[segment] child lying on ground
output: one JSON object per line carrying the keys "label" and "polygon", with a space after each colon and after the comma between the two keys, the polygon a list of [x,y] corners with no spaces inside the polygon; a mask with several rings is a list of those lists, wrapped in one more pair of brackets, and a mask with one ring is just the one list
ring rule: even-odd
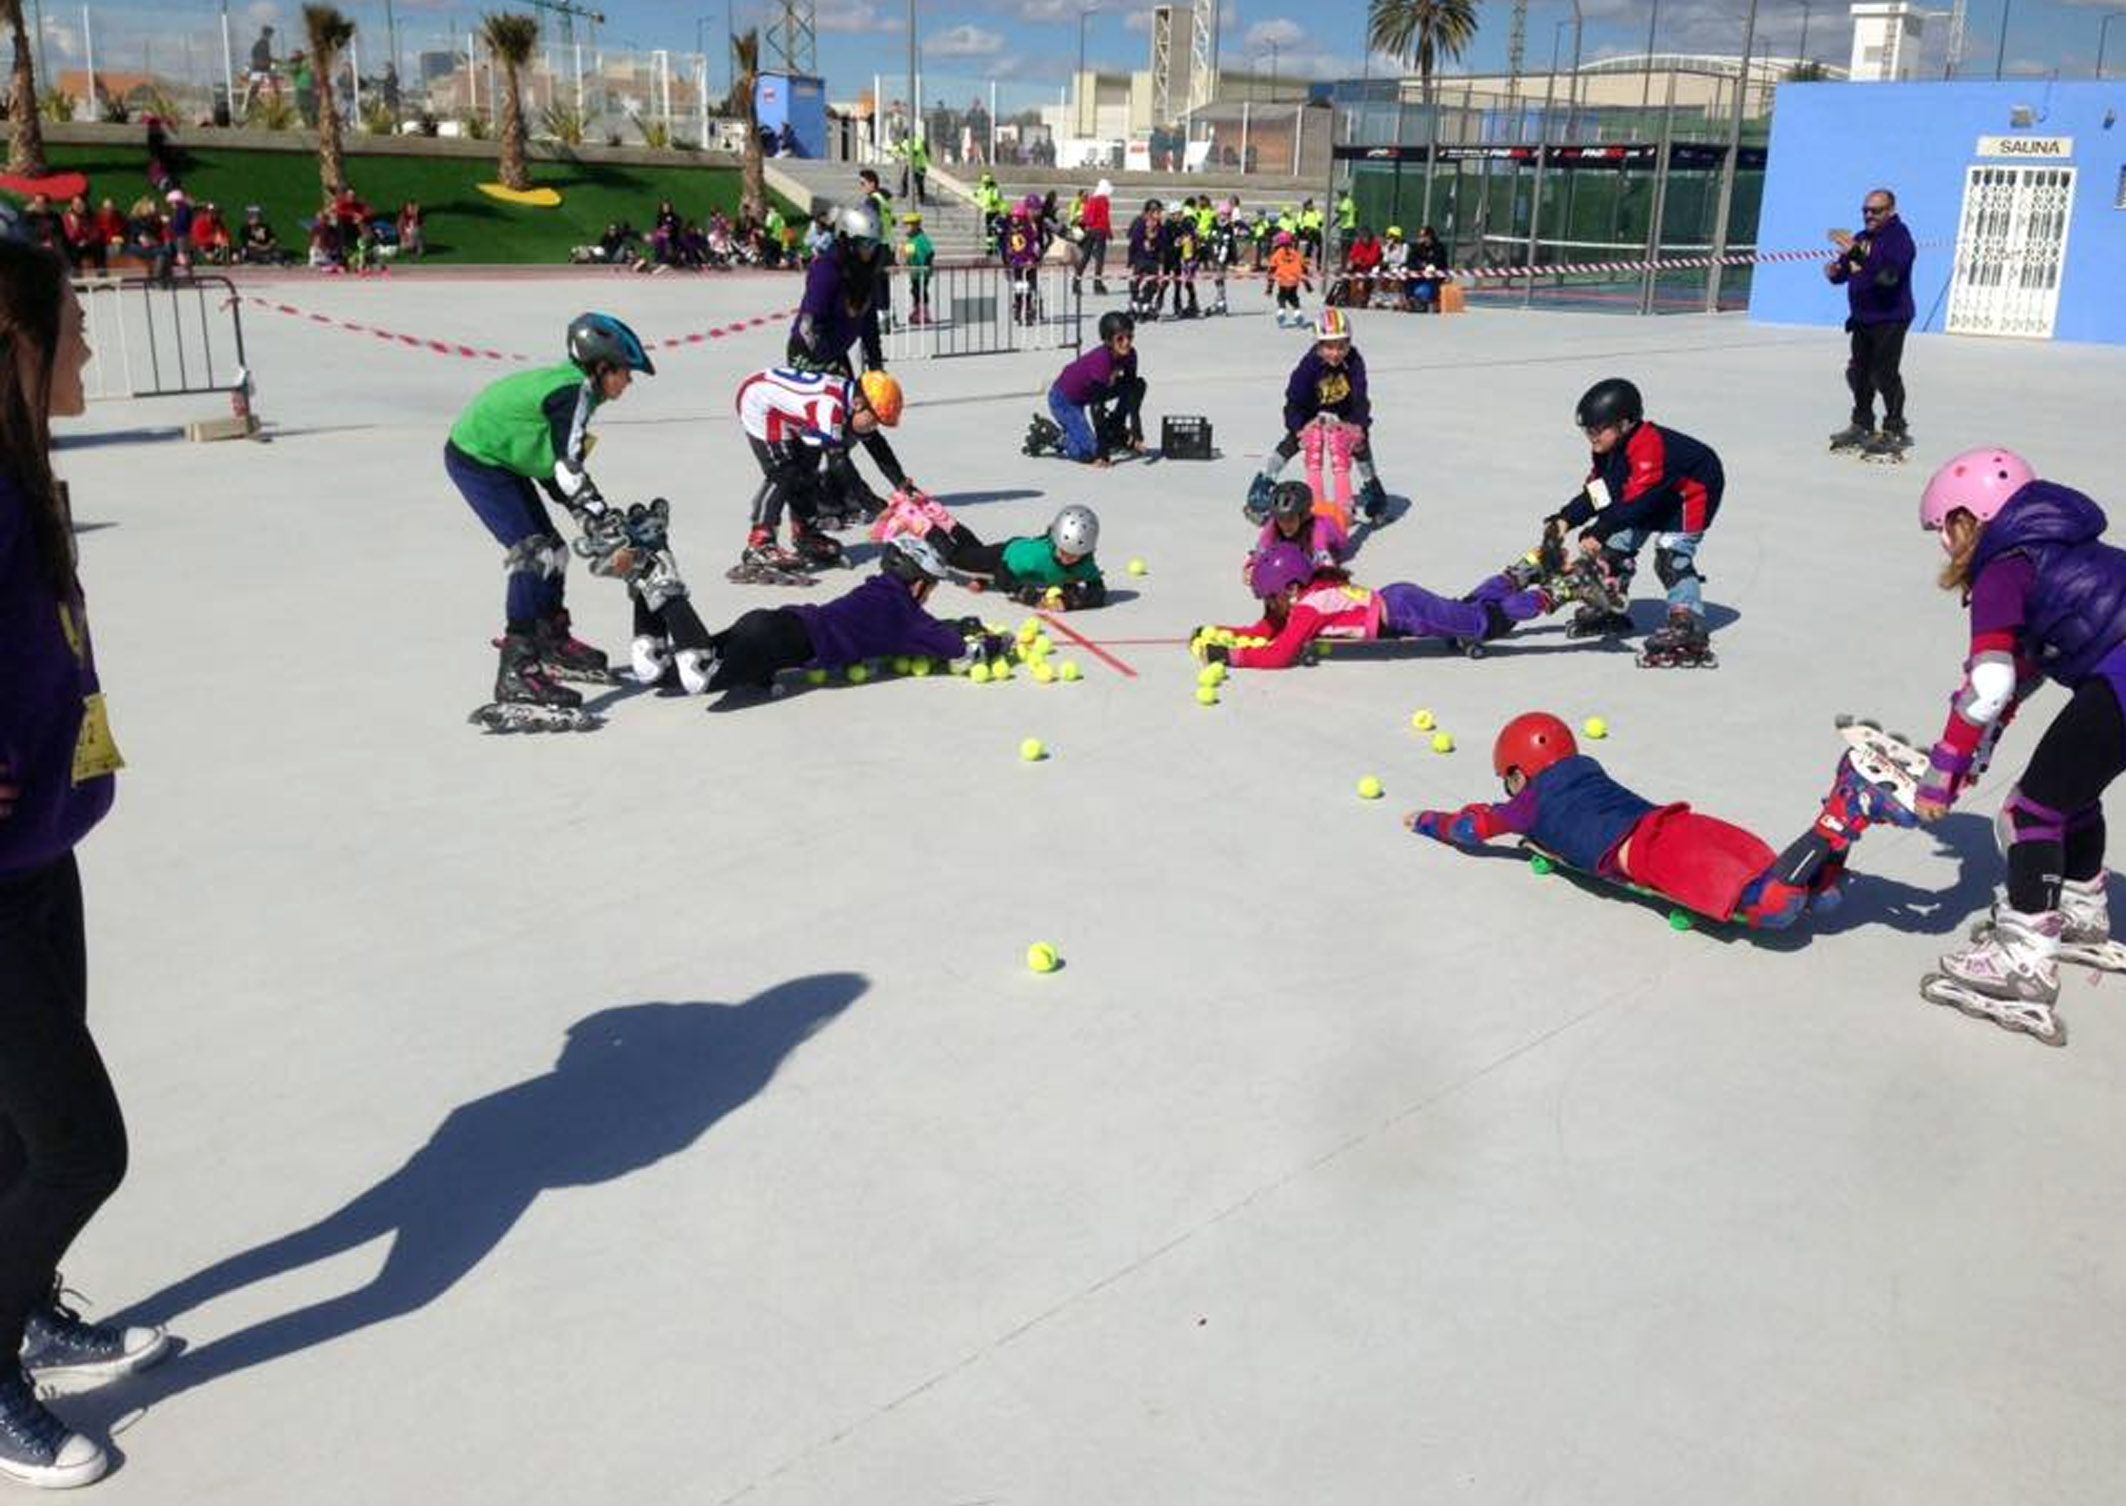
{"label": "child lying on ground", "polygon": [[1570,728],[1555,715],[1535,711],[1515,718],[1501,730],[1494,747],[1494,768],[1509,798],[1500,804],[1476,803],[1456,811],[1422,810],[1404,817],[1410,831],[1453,845],[1476,847],[1505,834],[1518,834],[1577,871],[1653,891],[1697,913],[1755,928],[1785,928],[1811,909],[1835,908],[1849,846],[1875,821],[1911,827],[1917,818],[1891,794],[1860,776],[1849,753],[1841,758],[1830,792],[1811,828],[1778,854],[1751,832],[1693,810],[1684,802],[1658,805],[1611,779],[1597,761],[1580,753]]}
{"label": "child lying on ground", "polygon": [[976,589],[988,584],[1024,604],[1058,610],[1099,607],[1107,600],[1103,577],[1094,558],[1101,525],[1091,508],[1074,504],[1061,509],[1043,535],[1013,537],[996,544],[986,544],[936,500],[920,494],[896,493],[892,504],[873,526],[872,537],[882,541],[897,536],[922,537],[941,550],[951,569],[977,578]]}

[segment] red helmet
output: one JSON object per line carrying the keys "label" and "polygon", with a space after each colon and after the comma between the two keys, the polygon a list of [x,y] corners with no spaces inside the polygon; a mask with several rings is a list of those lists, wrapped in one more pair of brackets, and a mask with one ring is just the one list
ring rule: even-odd
{"label": "red helmet", "polygon": [[1511,769],[1519,769],[1525,779],[1532,779],[1557,763],[1579,753],[1571,728],[1561,718],[1546,712],[1529,712],[1516,717],[1503,727],[1495,742],[1493,759],[1495,773],[1503,780]]}

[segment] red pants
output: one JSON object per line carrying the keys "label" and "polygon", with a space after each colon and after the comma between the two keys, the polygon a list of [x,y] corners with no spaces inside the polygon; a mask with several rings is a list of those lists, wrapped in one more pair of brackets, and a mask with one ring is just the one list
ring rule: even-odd
{"label": "red pants", "polygon": [[1734,915],[1746,889],[1773,866],[1776,854],[1750,831],[1679,805],[1661,808],[1643,817],[1623,846],[1622,865],[1626,877],[1633,883],[1662,894],[1690,910],[1722,920]]}

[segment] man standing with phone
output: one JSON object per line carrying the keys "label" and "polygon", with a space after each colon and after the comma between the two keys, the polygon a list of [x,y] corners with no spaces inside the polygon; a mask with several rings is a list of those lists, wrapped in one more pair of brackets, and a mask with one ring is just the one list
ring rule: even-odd
{"label": "man standing with phone", "polygon": [[[1864,228],[1858,236],[1843,230],[1831,231],[1830,238],[1841,254],[1824,267],[1829,282],[1846,286],[1850,312],[1844,326],[1851,340],[1846,376],[1853,402],[1849,425],[1829,438],[1832,452],[1857,451],[1869,459],[1901,460],[1911,441],[1904,411],[1905,389],[1900,370],[1904,340],[1915,313],[1910,281],[1916,251],[1913,239],[1896,212],[1896,195],[1884,187],[1868,191],[1863,206]],[[1884,409],[1881,427],[1875,428],[1874,404],[1879,392]]]}

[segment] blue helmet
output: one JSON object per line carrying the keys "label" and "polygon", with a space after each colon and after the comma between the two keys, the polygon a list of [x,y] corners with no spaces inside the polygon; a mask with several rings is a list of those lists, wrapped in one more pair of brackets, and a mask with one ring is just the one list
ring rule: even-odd
{"label": "blue helmet", "polygon": [[567,333],[568,358],[588,374],[601,364],[654,376],[655,369],[640,339],[628,325],[611,315],[593,312],[580,315],[570,323]]}

